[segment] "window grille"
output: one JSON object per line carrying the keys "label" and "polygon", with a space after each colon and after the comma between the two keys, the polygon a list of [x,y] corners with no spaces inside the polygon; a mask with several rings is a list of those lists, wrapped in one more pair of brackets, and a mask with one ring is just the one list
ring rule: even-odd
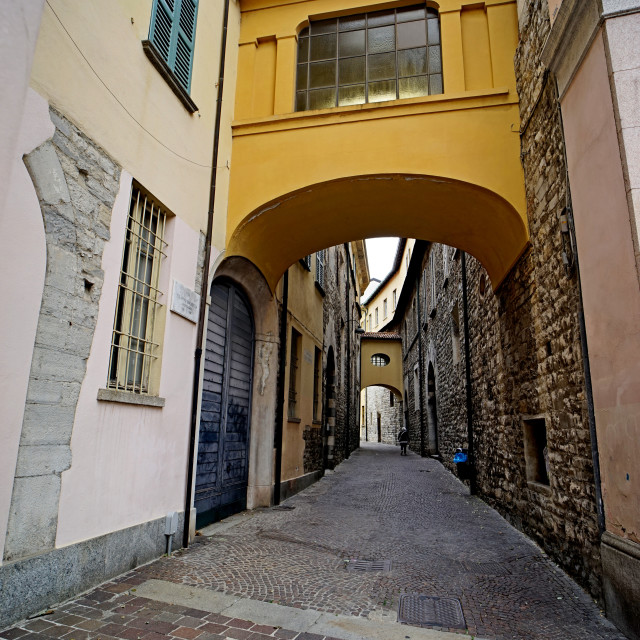
{"label": "window grille", "polygon": [[437,10],[420,5],[309,22],[310,26],[299,33],[296,87],[296,111],[301,111],[416,97],[443,93],[442,64],[439,18]]}
{"label": "window grille", "polygon": [[372,365],[378,367],[382,367],[387,366],[390,362],[390,358],[386,354],[378,353],[371,356],[371,361]]}
{"label": "window grille", "polygon": [[162,306],[159,300],[163,294],[158,288],[161,261],[167,244],[163,239],[167,214],[146,194],[134,185],[132,192],[117,300],[110,358],[108,388],[144,394],[150,393],[150,377],[153,365],[158,356],[159,345],[154,334],[158,312]]}
{"label": "window grille", "polygon": [[150,26],[150,40],[184,89],[189,91],[190,87],[194,48],[198,0],[154,0]]}
{"label": "window grille", "polygon": [[325,260],[324,249],[316,253],[316,280],[321,287],[324,287],[324,268]]}

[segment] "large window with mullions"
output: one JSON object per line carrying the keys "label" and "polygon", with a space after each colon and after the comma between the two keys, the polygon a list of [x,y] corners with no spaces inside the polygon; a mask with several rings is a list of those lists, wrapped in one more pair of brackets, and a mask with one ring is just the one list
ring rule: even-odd
{"label": "large window with mullions", "polygon": [[423,5],[412,6],[310,22],[299,34],[296,88],[296,111],[319,109],[416,97],[443,93],[442,65],[438,11]]}

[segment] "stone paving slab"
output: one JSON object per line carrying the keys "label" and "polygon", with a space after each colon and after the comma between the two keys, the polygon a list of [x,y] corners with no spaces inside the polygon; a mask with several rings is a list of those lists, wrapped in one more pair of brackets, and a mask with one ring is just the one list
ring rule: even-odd
{"label": "stone paving slab", "polygon": [[[189,549],[138,568],[56,608],[54,612],[0,632],[3,640],[193,640],[282,638],[292,640],[354,640],[365,638],[392,640],[452,640],[468,636],[493,640],[624,640],[624,636],[608,622],[591,599],[532,543],[478,498],[469,496],[467,488],[437,462],[412,454],[402,458],[397,447],[367,444],[319,482],[285,502],[290,510],[264,509],[240,514],[208,528]],[[460,600],[467,629],[421,628],[397,623],[397,608],[400,595],[412,593]],[[389,560],[390,571],[347,571],[350,560]]]}
{"label": "stone paving slab", "polygon": [[[581,640],[585,639],[620,640],[625,638],[603,615],[591,598],[559,569],[533,542],[508,524],[499,514],[470,492],[437,461],[412,454],[400,457],[398,447],[363,442],[361,448],[329,475],[283,504],[292,510],[263,509],[235,517],[234,522],[210,528],[193,546],[170,561],[157,562],[143,571],[145,576],[296,608],[336,615],[396,622],[400,595],[411,593],[460,600],[469,635],[498,640]],[[352,560],[391,560],[391,572],[347,572],[347,563]],[[453,632],[460,629],[435,628]]]}

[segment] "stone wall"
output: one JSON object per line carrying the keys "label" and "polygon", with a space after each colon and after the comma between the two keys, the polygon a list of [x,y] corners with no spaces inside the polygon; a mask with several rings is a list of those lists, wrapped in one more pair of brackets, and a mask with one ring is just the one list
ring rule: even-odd
{"label": "stone wall", "polygon": [[[402,401],[386,388],[376,386],[365,389],[365,418],[366,424],[361,426],[361,439],[371,442],[380,442],[395,445],[398,434],[402,427],[403,405]],[[380,415],[380,433],[378,433],[378,415]]]}
{"label": "stone wall", "polygon": [[[467,255],[472,412],[478,492],[485,500],[501,512],[510,522],[533,538],[558,564],[597,598],[601,597],[601,571],[595,493],[578,318],[579,290],[572,266],[571,246],[559,220],[566,203],[566,179],[561,124],[553,85],[538,59],[549,29],[548,6],[540,0],[528,0],[515,62],[521,106],[521,143],[531,244],[494,294],[482,265]],[[428,367],[433,364],[437,418],[437,449],[447,467],[453,470],[452,456],[456,446],[467,447],[464,336],[460,257],[449,256],[449,276],[445,280],[443,246],[433,245],[414,255],[408,279],[410,291],[401,293],[402,308],[394,321],[402,336],[411,449],[428,454],[435,446],[430,434]],[[423,402],[423,415],[415,408],[413,375],[417,363]],[[457,314],[460,344],[456,356],[451,322]],[[418,300],[421,308],[421,363],[416,332]],[[435,309],[431,303],[431,291],[436,290]],[[435,272],[435,288],[431,286],[431,273]],[[430,268],[431,253],[435,269]]]}
{"label": "stone wall", "polygon": [[53,108],[50,113],[55,129],[54,137],[26,156],[25,161],[41,205],[47,245],[47,267],[32,361],[9,518],[4,560],[16,560],[52,549],[55,543],[61,473],[72,465],[70,442],[81,384],[84,378],[96,323],[103,280],[101,265],[104,244],[109,238],[112,207],[119,188],[120,168],[96,145]]}

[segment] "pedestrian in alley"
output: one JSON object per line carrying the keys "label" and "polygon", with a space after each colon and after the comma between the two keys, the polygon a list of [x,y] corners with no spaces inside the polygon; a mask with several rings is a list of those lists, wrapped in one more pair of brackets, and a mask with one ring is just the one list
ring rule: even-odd
{"label": "pedestrian in alley", "polygon": [[409,440],[408,431],[404,425],[398,435],[398,442],[401,448],[401,455],[407,455],[407,447]]}

